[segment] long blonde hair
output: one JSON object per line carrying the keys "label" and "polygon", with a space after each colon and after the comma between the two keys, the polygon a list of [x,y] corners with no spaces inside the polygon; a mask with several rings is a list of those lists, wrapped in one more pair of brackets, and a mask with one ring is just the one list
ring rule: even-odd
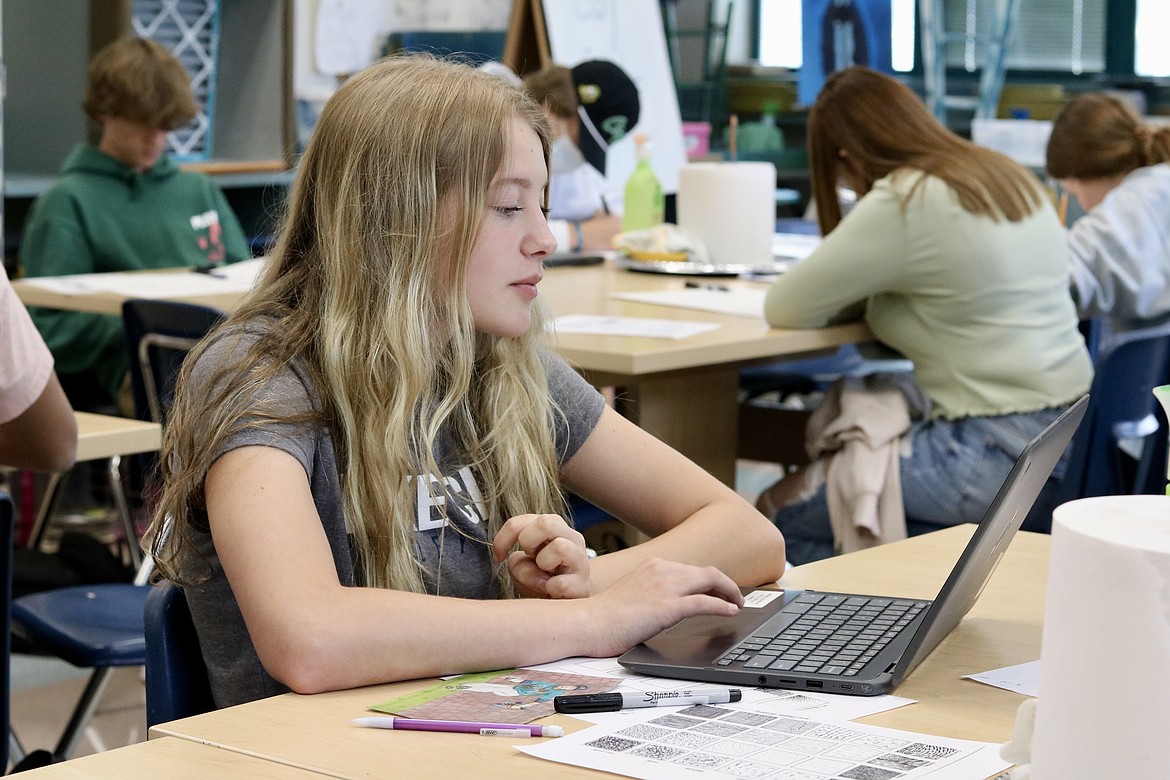
{"label": "long blonde hair", "polygon": [[[150,544],[163,575],[177,580],[192,551],[192,530],[205,531],[203,484],[220,442],[249,426],[291,421],[284,409],[257,408],[256,390],[294,358],[304,361],[321,398],[321,410],[309,420],[330,430],[337,451],[342,501],[365,585],[423,592],[423,577],[413,552],[416,485],[407,478],[441,473],[435,451],[442,434],[477,475],[490,539],[505,518],[525,512],[559,512],[563,508],[553,434],[555,417],[539,352],[546,319],[537,306],[529,334],[515,339],[476,333],[465,291],[465,272],[483,220],[490,183],[505,162],[509,122],[516,117],[537,131],[548,163],[549,130],[540,108],[520,91],[495,77],[466,66],[417,55],[384,59],[350,78],[327,103],[300,164],[281,235],[256,290],[227,324],[269,317],[278,321],[260,341],[217,369],[201,396],[187,390],[187,372],[203,349],[189,359],[165,433],[162,466],[166,486],[151,529]],[[511,594],[508,578],[498,567],[495,575],[503,593]],[[166,517],[173,517],[173,532],[161,533]]]}
{"label": "long blonde hair", "polygon": [[967,212],[1017,222],[1040,208],[1045,199],[1038,179],[1029,171],[1003,155],[960,138],[939,123],[913,91],[892,77],[864,67],[849,67],[828,77],[812,108],[808,124],[810,178],[820,227],[825,235],[838,225],[842,215],[835,187],[842,177],[863,196],[878,180],[899,169],[913,169],[940,178],[950,186]]}

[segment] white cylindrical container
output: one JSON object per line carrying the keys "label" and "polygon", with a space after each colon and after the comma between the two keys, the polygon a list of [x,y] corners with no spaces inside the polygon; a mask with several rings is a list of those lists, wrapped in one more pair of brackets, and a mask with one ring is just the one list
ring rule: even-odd
{"label": "white cylindrical container", "polygon": [[1132,780],[1163,780],[1170,775],[1170,762],[1162,748],[1170,730],[1170,496],[1116,496],[1075,500],[1055,509],[1031,768],[1033,780],[1069,780],[1109,778]]}
{"label": "white cylindrical container", "polygon": [[763,265],[772,261],[772,237],[775,231],[775,196],[776,178],[775,165],[767,162],[701,162],[686,165],[680,170],[677,200],[677,223],[680,228],[703,242],[713,263],[723,265],[740,264]]}

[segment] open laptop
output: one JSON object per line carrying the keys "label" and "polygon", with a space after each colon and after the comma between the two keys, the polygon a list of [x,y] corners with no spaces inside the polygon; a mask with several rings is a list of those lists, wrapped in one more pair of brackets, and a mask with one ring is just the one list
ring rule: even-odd
{"label": "open laptop", "polygon": [[688,618],[623,654],[618,663],[634,672],[702,682],[808,690],[857,695],[876,695],[890,692],[947,636],[974,604],[1084,417],[1088,401],[1087,394],[1075,403],[1025,447],[939,593],[933,601],[791,589],[785,590],[744,589],[747,606],[734,617],[699,616]]}

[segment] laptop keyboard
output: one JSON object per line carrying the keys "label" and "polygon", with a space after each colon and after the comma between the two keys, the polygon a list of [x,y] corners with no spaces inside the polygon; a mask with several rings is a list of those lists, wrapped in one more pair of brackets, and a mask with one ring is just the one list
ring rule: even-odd
{"label": "laptop keyboard", "polygon": [[928,606],[931,602],[902,599],[864,597],[833,594],[803,593],[717,661],[718,667],[740,664],[740,668],[854,676]]}

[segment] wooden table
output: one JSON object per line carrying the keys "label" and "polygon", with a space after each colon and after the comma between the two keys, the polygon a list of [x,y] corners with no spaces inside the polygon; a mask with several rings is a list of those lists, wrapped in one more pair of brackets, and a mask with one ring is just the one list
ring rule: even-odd
{"label": "wooden table", "polygon": [[[548,268],[540,286],[541,298],[555,315],[584,314],[711,322],[721,325],[717,330],[680,340],[590,335],[559,335],[556,345],[558,351],[596,386],[619,386],[622,412],[642,427],[680,451],[726,483],[734,485],[737,449],[738,371],[745,366],[798,355],[819,352],[873,338],[865,325],[860,323],[806,330],[772,329],[760,317],[743,317],[619,300],[609,297],[611,293],[677,289],[685,283],[682,277],[624,271],[607,264],[601,266]],[[107,293],[64,295],[18,280],[12,284],[24,304],[119,315],[123,296]],[[176,298],[230,310],[239,303],[240,293]],[[759,283],[728,281],[728,285],[750,285]]]}
{"label": "wooden table", "polygon": [[119,780],[148,777],[169,780],[206,780],[210,778],[254,778],[258,780],[320,780],[318,774],[272,761],[183,739],[160,738],[55,764],[21,775],[36,780]]}
{"label": "wooden table", "polygon": [[[347,721],[365,715],[368,706],[435,682],[426,679],[310,696],[288,694],[157,726],[150,730],[151,738],[177,737],[257,756],[336,777],[349,778],[395,775],[416,778],[544,778],[613,777],[600,772],[538,760],[514,751],[512,746],[524,740],[422,732],[398,732],[352,727]],[[896,692],[920,702],[864,719],[868,723],[950,737],[1000,742],[1007,741],[1021,696],[960,678],[965,674],[1038,659],[1049,537],[1021,532],[1013,542],[996,573],[969,616]],[[974,528],[967,525],[794,569],[780,583],[794,586],[852,590],[910,597],[934,596]],[[569,733],[589,725],[564,715],[554,715],[541,722],[560,723]]]}

